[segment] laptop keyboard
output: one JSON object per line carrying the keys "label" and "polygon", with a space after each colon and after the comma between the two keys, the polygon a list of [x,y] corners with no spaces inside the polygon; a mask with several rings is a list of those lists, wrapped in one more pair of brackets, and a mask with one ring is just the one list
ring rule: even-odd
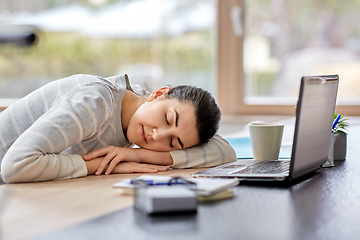
{"label": "laptop keyboard", "polygon": [[260,174],[267,173],[273,173],[271,174],[281,173],[289,171],[290,165],[290,161],[270,161],[266,163],[259,163],[240,170],[232,173],[256,173]]}

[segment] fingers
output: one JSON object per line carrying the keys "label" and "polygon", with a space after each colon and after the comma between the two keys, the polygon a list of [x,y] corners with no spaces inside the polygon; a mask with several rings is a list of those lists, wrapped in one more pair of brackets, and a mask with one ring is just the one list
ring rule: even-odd
{"label": "fingers", "polygon": [[158,166],[157,169],[158,172],[165,172],[169,170],[170,168],[170,166]]}
{"label": "fingers", "polygon": [[109,174],[111,173],[113,168],[122,160],[118,158],[115,157],[117,156],[116,153],[112,152],[106,155],[100,164],[96,172],[95,171],[95,175],[101,175],[106,167],[108,166],[109,162],[111,162],[111,164],[109,165],[113,166],[111,170],[109,168],[111,167],[109,166],[105,174]]}
{"label": "fingers", "polygon": [[164,166],[148,164],[144,164],[131,162],[128,163],[132,165],[131,171],[129,168],[130,172],[136,173],[149,173],[164,172],[169,170],[171,168],[168,166]]}
{"label": "fingers", "polygon": [[115,158],[111,160],[110,164],[107,169],[105,173],[107,175],[111,173],[113,171],[117,164],[119,164],[122,160],[122,159],[119,155],[115,155],[114,157]]}
{"label": "fingers", "polygon": [[158,165],[148,164],[144,164],[135,162],[131,162],[121,161],[117,164],[114,162],[118,161],[120,160],[112,160],[114,163],[115,167],[109,165],[109,172],[104,173],[106,174],[111,173],[118,173],[116,174],[123,173],[151,173],[164,172],[169,170],[171,168],[168,166]]}
{"label": "fingers", "polygon": [[135,162],[120,162],[120,163],[116,165],[113,171],[113,173],[154,173],[167,171],[171,168],[168,166],[164,166],[148,164],[144,164]]}
{"label": "fingers", "polygon": [[101,157],[102,159],[98,167],[95,172],[95,175],[101,175],[105,170],[105,174],[107,175],[113,172],[118,173],[136,173],[134,172],[143,173],[149,173],[164,172],[169,170],[170,168],[169,166],[139,163],[141,159],[139,159],[134,149],[120,148],[122,147],[107,146],[91,152],[86,155],[81,155],[85,161],[93,160]]}
{"label": "fingers", "polygon": [[131,170],[132,173],[156,173],[158,172],[157,169],[153,168],[149,168],[141,166],[138,166]]}
{"label": "fingers", "polygon": [[85,161],[94,159],[98,157],[106,155],[110,150],[110,147],[105,147],[98,149],[91,152],[85,155],[81,155],[82,157]]}

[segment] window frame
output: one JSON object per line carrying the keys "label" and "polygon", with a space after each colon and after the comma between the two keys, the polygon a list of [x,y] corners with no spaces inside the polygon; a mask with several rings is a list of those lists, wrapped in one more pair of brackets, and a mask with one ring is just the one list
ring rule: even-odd
{"label": "window frame", "polygon": [[[238,6],[241,10],[241,19],[242,27],[244,30],[245,13],[246,15],[244,0],[218,0],[218,76],[217,81],[218,97],[218,101],[224,115],[232,116],[243,115],[295,115],[296,98],[293,105],[287,101],[281,104],[253,104],[245,103],[245,97],[244,93],[245,85],[245,81],[243,65],[243,36],[237,36],[235,35],[231,18],[231,12],[232,8]],[[352,116],[360,116],[360,106],[358,102],[350,103],[342,103],[339,100],[336,107],[336,112]],[[272,98],[273,102],[280,102],[281,99]]]}
{"label": "window frame", "polygon": [[7,107],[14,103],[18,100],[20,99],[12,98],[0,98],[0,112],[4,111]]}

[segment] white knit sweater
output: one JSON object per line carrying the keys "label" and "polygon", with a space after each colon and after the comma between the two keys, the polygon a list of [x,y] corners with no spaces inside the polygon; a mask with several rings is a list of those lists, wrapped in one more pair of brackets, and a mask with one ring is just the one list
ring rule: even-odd
{"label": "white knit sweater", "polygon": [[[88,175],[85,163],[79,154],[85,154],[96,149],[109,145],[125,147],[133,145],[128,142],[123,133],[121,123],[121,105],[126,89],[132,90],[127,75],[123,75],[107,78],[88,75],[76,75],[54,81],[31,93],[8,108],[0,114],[0,151],[1,171],[3,180],[8,183],[53,180],[80,177]],[[170,152],[173,158],[173,167],[185,168],[190,167],[206,167],[236,160],[235,153],[231,146],[222,138],[217,135],[207,144],[187,149]]]}

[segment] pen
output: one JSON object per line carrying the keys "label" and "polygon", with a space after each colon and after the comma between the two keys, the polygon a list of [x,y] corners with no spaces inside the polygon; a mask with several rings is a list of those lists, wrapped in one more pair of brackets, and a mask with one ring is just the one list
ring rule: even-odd
{"label": "pen", "polygon": [[[146,184],[151,185],[168,185],[169,183],[169,181],[162,182],[158,182],[153,180],[143,180]],[[171,185],[183,184],[183,182],[179,182],[176,180],[174,181],[173,182],[172,180]],[[134,180],[131,180],[130,183],[133,184],[134,184]]]}
{"label": "pen", "polygon": [[332,129],[334,129],[338,122],[341,116],[340,114],[339,114],[334,121],[332,125]]}

